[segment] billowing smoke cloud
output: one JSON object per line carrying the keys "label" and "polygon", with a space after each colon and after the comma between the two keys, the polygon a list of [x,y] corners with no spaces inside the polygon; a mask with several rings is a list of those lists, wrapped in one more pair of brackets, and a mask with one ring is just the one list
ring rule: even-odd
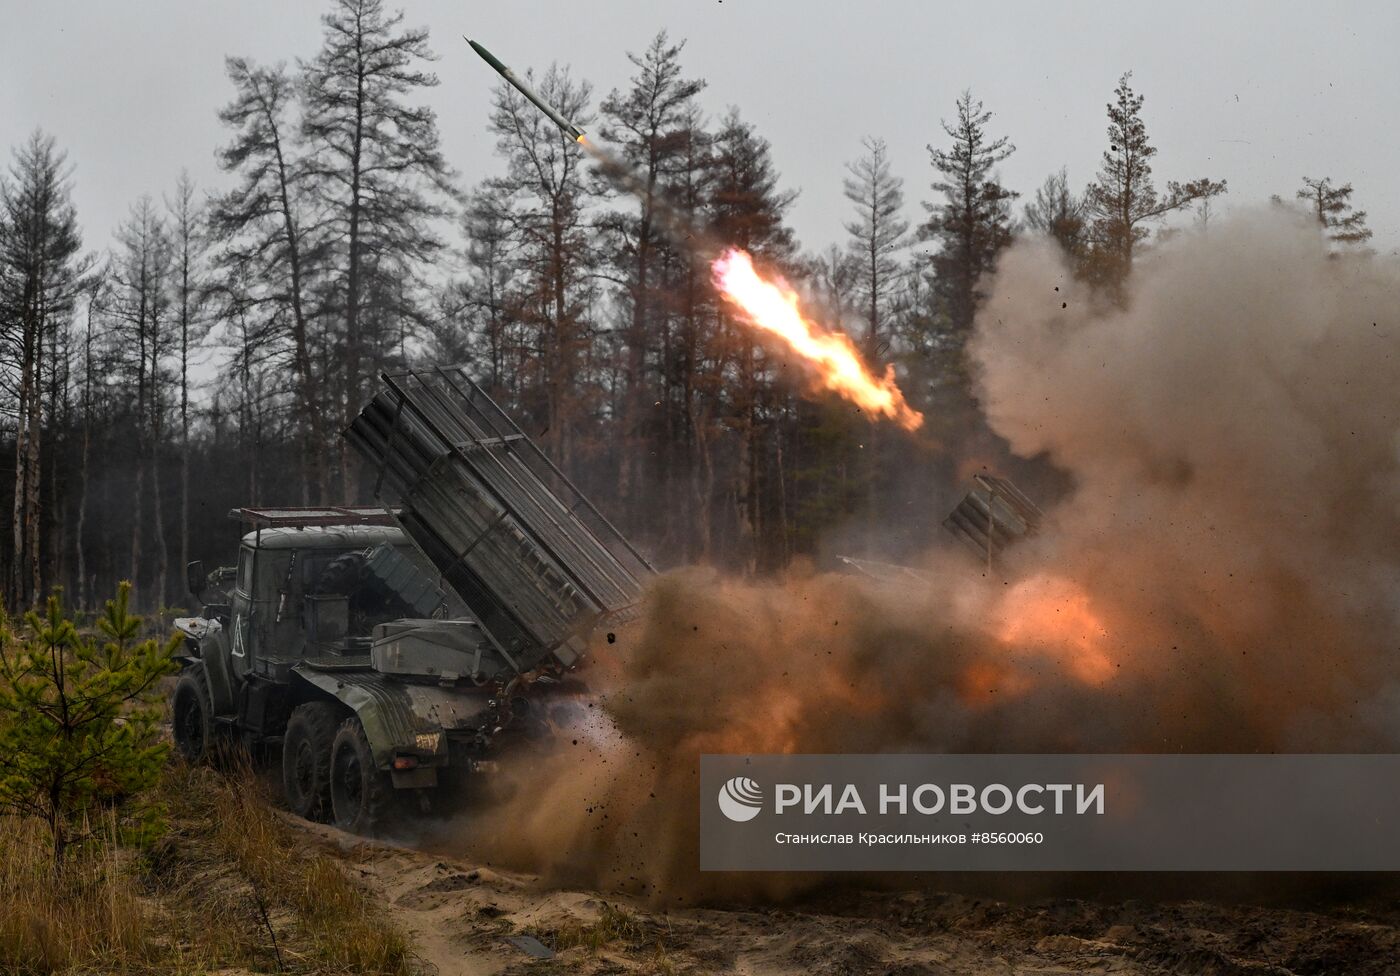
{"label": "billowing smoke cloud", "polygon": [[1010,552],[993,579],[961,551],[934,552],[926,560],[927,585],[892,587],[830,574],[746,584],[697,569],[668,575],[650,589],[645,617],[592,672],[604,699],[556,757],[506,765],[514,795],[471,826],[472,850],[567,881],[642,890],[664,899],[781,893],[798,879],[701,876],[696,870],[697,756],[703,752],[1022,751],[1317,751],[1393,749],[1400,740],[1400,619],[1400,269],[1388,258],[1330,257],[1315,229],[1273,212],[1254,215],[1173,239],[1137,265],[1126,310],[1097,303],[1044,243],[1020,243],[1003,260],[972,343],[980,394],[995,428],[1023,455],[1045,452],[1075,483],[1040,535]]}
{"label": "billowing smoke cloud", "polygon": [[1045,251],[1029,246],[1007,255],[973,349],[991,422],[1020,454],[1043,451],[1075,477],[1076,491],[1055,513],[1055,529],[1021,557],[1082,583],[1113,620],[1118,663],[1165,685],[1205,722],[1217,712],[1221,728],[1202,747],[1315,750],[1377,747],[1394,738],[1367,713],[1376,688],[1395,673],[1400,598],[1400,364],[1400,270],[1392,259],[1330,258],[1316,229],[1277,212],[1253,215],[1174,242],[1138,268],[1128,311],[1094,310],[1085,291],[1071,283]]}

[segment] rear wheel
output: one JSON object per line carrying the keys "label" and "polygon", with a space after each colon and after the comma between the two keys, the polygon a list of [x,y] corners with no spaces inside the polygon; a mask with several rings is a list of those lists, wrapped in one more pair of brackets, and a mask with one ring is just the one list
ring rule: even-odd
{"label": "rear wheel", "polygon": [[283,739],[282,766],[283,788],[286,801],[293,813],[310,820],[325,821],[330,813],[330,766],[332,745],[339,716],[338,708],[327,702],[312,702],[298,706],[291,714]]}
{"label": "rear wheel", "polygon": [[192,763],[206,762],[212,757],[214,738],[212,699],[202,664],[192,665],[179,679],[171,698],[172,733],[176,749],[185,760]]}
{"label": "rear wheel", "polygon": [[392,813],[394,789],[388,775],[376,767],[364,729],[358,718],[352,717],[342,723],[335,737],[331,752],[330,789],[333,821],[339,828],[358,834],[373,836],[382,830]]}

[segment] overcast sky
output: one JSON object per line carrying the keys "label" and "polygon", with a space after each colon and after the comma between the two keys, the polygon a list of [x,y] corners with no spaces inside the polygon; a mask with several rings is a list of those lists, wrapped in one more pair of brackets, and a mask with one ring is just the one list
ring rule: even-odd
{"label": "overcast sky", "polygon": [[[927,150],[960,90],[969,86],[994,114],[993,132],[1010,136],[1018,150],[1002,167],[1004,182],[1028,197],[1046,174],[1065,164],[1076,187],[1091,179],[1106,141],[1104,107],[1121,72],[1132,69],[1157,157],[1153,165],[1158,182],[1207,176],[1229,180],[1227,208],[1295,192],[1304,174],[1352,182],[1384,252],[1400,246],[1400,3],[983,3],[708,0],[497,0],[402,0],[410,23],[429,26],[442,84],[427,96],[437,111],[445,148],[465,187],[499,169],[486,121],[493,74],[460,39],[471,35],[518,72],[560,61],[595,85],[595,98],[625,83],[631,71],[625,52],[641,50],[659,28],[688,42],[682,59],[690,74],[710,82],[702,102],[713,117],[733,103],[769,139],[785,186],[802,191],[790,218],[805,248],[814,251],[842,238],[848,205],[841,195],[842,164],[858,155],[863,135],[883,136],[903,179],[911,219],[918,219],[930,179]],[[314,0],[0,0],[0,149],[15,146],[37,125],[55,135],[76,167],[76,198],[89,247],[104,247],[134,198],[167,192],[184,166],[205,189],[226,184],[214,161],[214,148],[227,139],[214,114],[230,95],[222,58],[231,53],[269,62],[311,57],[318,48],[323,4]]]}

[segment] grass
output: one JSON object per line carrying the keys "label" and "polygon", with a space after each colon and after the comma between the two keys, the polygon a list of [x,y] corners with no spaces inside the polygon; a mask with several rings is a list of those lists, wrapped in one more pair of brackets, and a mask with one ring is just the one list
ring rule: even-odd
{"label": "grass", "polygon": [[649,932],[646,926],[632,914],[605,903],[596,922],[589,923],[573,922],[552,932],[555,950],[560,951],[581,947],[593,954],[620,943],[628,947],[640,946],[648,941]]}
{"label": "grass", "polygon": [[36,822],[0,817],[0,970],[21,974],[74,971],[99,965],[99,960],[122,959],[138,970],[148,968],[160,951],[150,941],[149,910],[130,885],[131,859],[113,845],[88,846],[76,853],[60,875],[55,873],[48,837]]}
{"label": "grass", "polygon": [[107,840],[87,846],[56,872],[39,825],[14,818],[0,818],[0,971],[21,976],[76,973],[193,974],[228,968],[265,972],[410,976],[411,956],[407,940],[340,864],[275,814],[250,771],[222,772],[172,765],[153,798],[166,809],[167,831],[148,849],[139,851],[117,844],[115,822],[97,832]]}
{"label": "grass", "polygon": [[604,903],[597,920],[590,923],[574,922],[543,933],[534,933],[559,953],[580,947],[590,958],[606,951],[619,950],[643,964],[642,971],[659,976],[671,976],[675,971],[675,966],[668,953],[661,928],[611,904]]}

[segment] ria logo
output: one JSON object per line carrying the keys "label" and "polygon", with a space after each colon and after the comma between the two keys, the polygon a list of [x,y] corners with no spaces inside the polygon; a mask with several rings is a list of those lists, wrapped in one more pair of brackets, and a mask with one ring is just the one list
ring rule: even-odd
{"label": "ria logo", "polygon": [[753,780],[746,777],[735,777],[725,782],[718,795],[718,803],[722,813],[730,820],[736,822],[746,822],[757,816],[762,807],[763,796],[761,787]]}

